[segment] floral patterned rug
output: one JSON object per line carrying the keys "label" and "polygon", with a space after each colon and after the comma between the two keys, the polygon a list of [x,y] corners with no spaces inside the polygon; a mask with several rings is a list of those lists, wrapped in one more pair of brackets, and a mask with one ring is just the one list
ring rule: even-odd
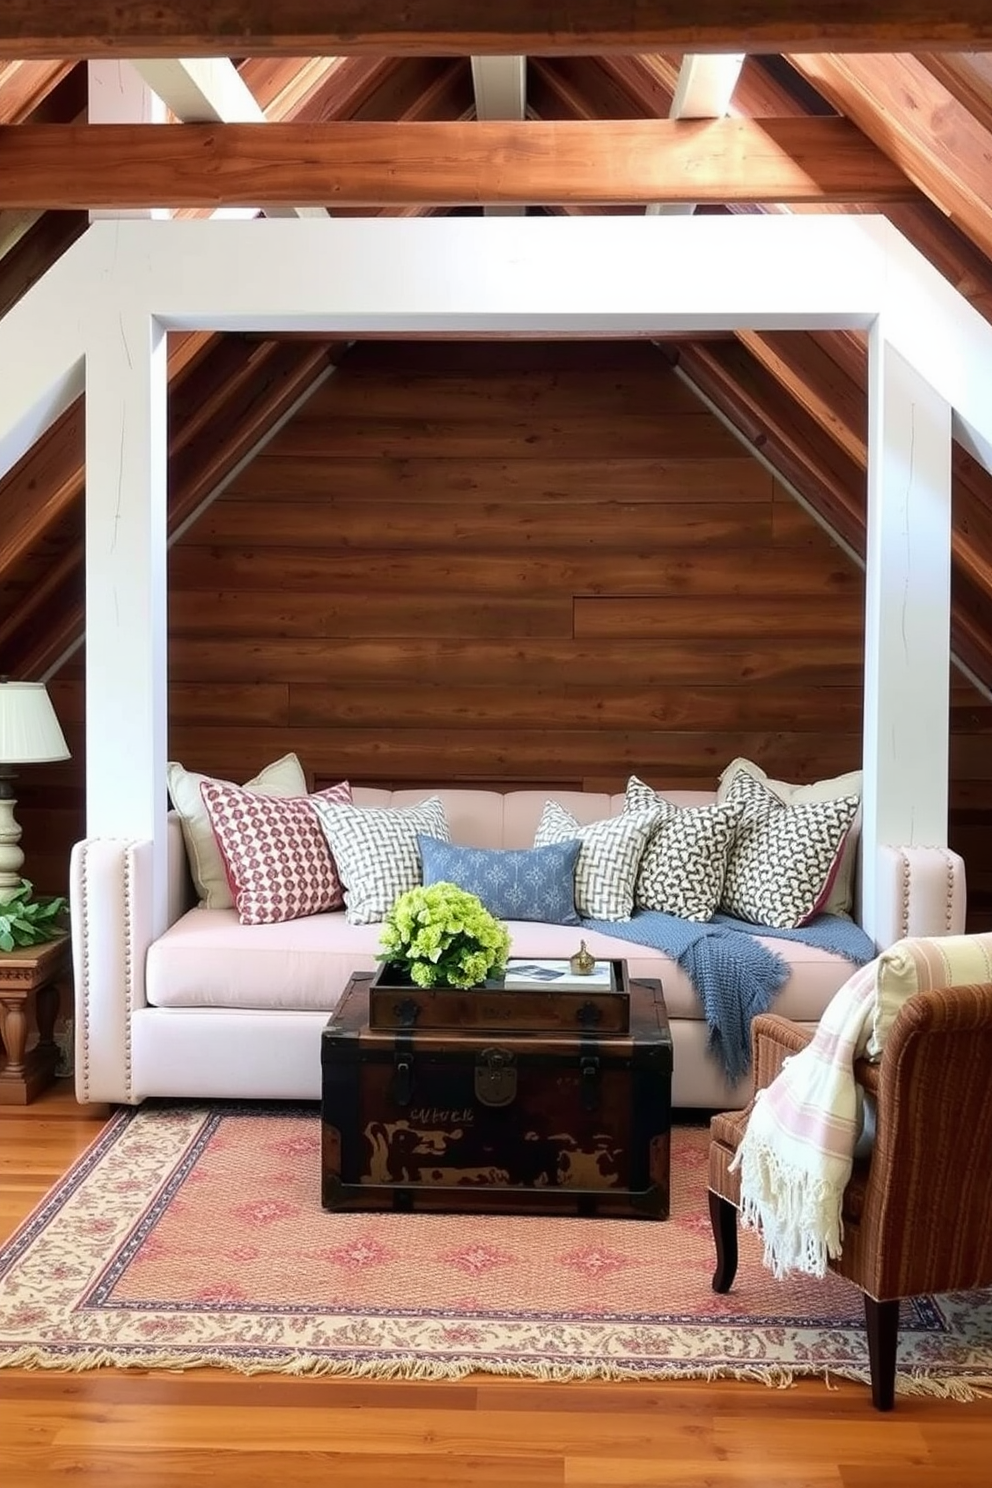
{"label": "floral patterned rug", "polygon": [[[548,1217],[326,1213],[319,1203],[320,1125],[316,1107],[152,1104],[118,1115],[0,1253],[0,1365],[78,1370],[107,1365],[176,1368],[207,1364],[242,1372],[335,1373],[382,1377],[452,1378],[476,1371],[562,1380],[734,1376],[782,1386],[798,1375],[868,1377],[861,1294],[841,1279],[776,1281],[761,1267],[757,1238],[742,1234],[740,1271],[730,1295],[712,1293],[713,1249],[706,1207],[706,1128],[678,1127],[673,1134],[672,1217],[667,1221]],[[904,1307],[897,1388],[967,1398],[992,1384],[992,1292],[921,1299]]]}

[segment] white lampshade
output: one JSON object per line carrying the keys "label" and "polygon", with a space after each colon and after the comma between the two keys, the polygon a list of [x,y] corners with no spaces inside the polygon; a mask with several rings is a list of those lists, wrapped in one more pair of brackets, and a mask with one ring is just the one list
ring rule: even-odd
{"label": "white lampshade", "polygon": [[22,764],[69,759],[70,753],[44,683],[4,681],[0,682],[0,764]]}

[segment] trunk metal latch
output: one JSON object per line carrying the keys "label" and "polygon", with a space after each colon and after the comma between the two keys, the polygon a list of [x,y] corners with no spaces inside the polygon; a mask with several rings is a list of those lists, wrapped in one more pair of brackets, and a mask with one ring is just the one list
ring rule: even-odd
{"label": "trunk metal latch", "polygon": [[497,1047],[491,1047],[481,1051],[477,1056],[474,1074],[475,1097],[484,1105],[495,1107],[506,1106],[514,1101],[517,1091],[517,1072],[514,1053]]}

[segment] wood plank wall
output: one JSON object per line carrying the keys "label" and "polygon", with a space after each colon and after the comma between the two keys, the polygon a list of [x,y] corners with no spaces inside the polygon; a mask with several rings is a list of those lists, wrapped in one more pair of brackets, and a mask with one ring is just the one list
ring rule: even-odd
{"label": "wood plank wall", "polygon": [[[806,780],[847,770],[860,762],[863,584],[858,568],[678,380],[649,343],[365,343],[354,345],[335,375],[173,548],[170,559],[170,755],[197,769],[239,779],[293,748],[314,780],[416,786],[440,783],[620,789],[633,770],[656,786],[713,786],[723,765],[743,753],[785,779]],[[988,747],[990,711],[969,684],[956,680],[952,702],[954,838],[975,865],[973,886],[992,890],[992,752]],[[25,840],[54,888],[63,884],[65,847],[78,832],[83,703],[78,661],[52,689],[77,757],[58,773],[62,814],[24,811]]]}

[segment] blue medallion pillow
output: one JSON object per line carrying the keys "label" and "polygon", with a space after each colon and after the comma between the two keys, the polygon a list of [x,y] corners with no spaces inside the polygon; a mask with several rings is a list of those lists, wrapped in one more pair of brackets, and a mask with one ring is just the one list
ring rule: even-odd
{"label": "blue medallion pillow", "polygon": [[422,881],[425,886],[439,882],[450,882],[477,896],[496,918],[574,925],[580,924],[574,900],[574,872],[581,844],[577,839],[529,849],[487,849],[449,844],[422,834],[418,839],[422,861]]}

